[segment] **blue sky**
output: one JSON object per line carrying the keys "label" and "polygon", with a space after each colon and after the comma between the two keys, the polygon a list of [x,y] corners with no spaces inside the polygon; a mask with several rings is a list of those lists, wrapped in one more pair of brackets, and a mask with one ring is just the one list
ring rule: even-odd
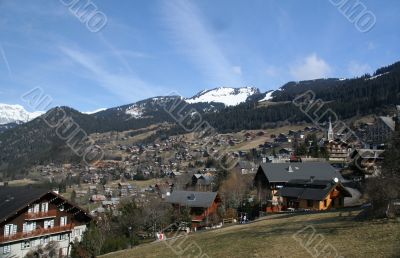
{"label": "blue sky", "polygon": [[315,79],[321,77],[352,77],[372,72],[377,68],[400,60],[400,1],[361,1],[368,10],[376,16],[376,24],[369,32],[361,33],[332,2],[339,2],[343,0],[270,1],[266,0],[239,1],[225,0],[188,0],[149,0],[123,1],[91,0],[95,7],[105,15],[107,22],[104,28],[98,32],[92,32],[65,4],[73,0],[41,1],[0,0],[0,103],[20,104],[33,111],[20,97],[34,87],[39,87],[54,100],[52,105],[66,105],[85,111],[131,103],[144,98],[178,92],[184,96],[191,96],[201,90],[222,86],[254,86],[264,91],[277,88],[291,80]]}

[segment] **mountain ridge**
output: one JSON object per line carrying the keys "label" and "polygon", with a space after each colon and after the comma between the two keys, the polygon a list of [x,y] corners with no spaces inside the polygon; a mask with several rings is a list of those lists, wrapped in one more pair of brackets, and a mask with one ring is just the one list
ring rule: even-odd
{"label": "mountain ridge", "polygon": [[[67,107],[58,107],[74,120],[87,134],[115,131],[123,131],[140,129],[155,124],[167,123],[171,125],[170,129],[157,133],[155,137],[162,135],[175,135],[185,132],[165,107],[176,106],[177,111],[181,109],[180,117],[189,117],[194,109],[201,114],[202,121],[206,121],[219,132],[223,133],[254,129],[264,129],[276,126],[281,122],[288,123],[295,123],[310,122],[303,112],[291,102],[295,97],[307,91],[314,91],[316,99],[320,99],[337,114],[339,119],[345,119],[361,115],[369,114],[384,115],[388,107],[400,104],[400,61],[385,68],[381,68],[380,72],[373,75],[367,75],[352,79],[322,79],[287,83],[277,90],[264,93],[256,93],[248,97],[245,102],[241,102],[235,106],[226,106],[222,103],[209,102],[187,103],[181,96],[173,96],[155,97],[122,106],[112,108],[89,115]],[[0,173],[5,173],[9,175],[15,173],[23,173],[23,169],[32,165],[33,160],[37,162],[59,162],[75,160],[79,160],[66,146],[65,142],[56,137],[54,130],[45,124],[42,119],[37,118],[29,122],[19,125],[0,134]],[[264,102],[273,103],[273,105],[260,105]],[[56,115],[49,111],[44,116]]]}

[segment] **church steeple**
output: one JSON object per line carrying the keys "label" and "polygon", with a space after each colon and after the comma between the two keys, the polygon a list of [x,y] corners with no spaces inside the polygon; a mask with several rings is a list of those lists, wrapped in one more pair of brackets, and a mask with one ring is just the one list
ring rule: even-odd
{"label": "church steeple", "polygon": [[333,141],[334,139],[334,134],[331,121],[331,117],[329,117],[329,122],[328,137],[328,141]]}

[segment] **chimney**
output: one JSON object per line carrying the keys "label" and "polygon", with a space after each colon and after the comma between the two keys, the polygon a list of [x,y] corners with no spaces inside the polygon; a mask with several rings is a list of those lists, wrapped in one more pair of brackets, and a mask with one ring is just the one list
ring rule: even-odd
{"label": "chimney", "polygon": [[313,183],[315,178],[315,176],[310,176],[310,183]]}
{"label": "chimney", "polygon": [[291,166],[288,167],[288,172],[291,173],[293,173],[294,172]]}

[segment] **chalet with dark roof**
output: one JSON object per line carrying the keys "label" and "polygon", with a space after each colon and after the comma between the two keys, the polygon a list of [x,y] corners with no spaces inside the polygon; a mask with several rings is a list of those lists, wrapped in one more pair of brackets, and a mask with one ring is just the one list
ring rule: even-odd
{"label": "chalet with dark roof", "polygon": [[211,217],[217,214],[218,207],[221,205],[221,200],[217,192],[207,192],[185,191],[178,191],[174,190],[170,195],[166,197],[165,201],[173,205],[176,210],[179,211],[184,208],[189,209],[191,217],[192,223],[192,227],[196,228],[211,225]]}
{"label": "chalet with dark roof", "polygon": [[265,206],[267,211],[273,212],[281,210],[282,198],[278,194],[278,190],[284,187],[289,181],[298,179],[301,180],[308,180],[312,178],[315,180],[325,180],[330,181],[336,178],[343,183],[344,180],[340,173],[333,168],[328,162],[304,162],[302,163],[262,163],[258,169],[254,179],[254,183],[257,189],[257,195],[260,202]]}
{"label": "chalet with dark roof", "polygon": [[351,193],[340,183],[338,179],[330,180],[315,180],[311,178],[307,180],[302,179],[298,180],[291,180],[282,188],[278,190],[277,194],[282,197],[282,209],[299,209],[318,210],[318,211],[344,207],[344,197],[351,197]]}
{"label": "chalet with dark roof", "polygon": [[0,257],[24,257],[31,250],[40,245],[44,246],[52,240],[58,243],[60,257],[67,256],[70,252],[70,244],[76,241],[80,241],[88,223],[92,220],[92,217],[86,213],[86,211],[75,205],[56,193],[48,190],[30,187],[0,187]]}

